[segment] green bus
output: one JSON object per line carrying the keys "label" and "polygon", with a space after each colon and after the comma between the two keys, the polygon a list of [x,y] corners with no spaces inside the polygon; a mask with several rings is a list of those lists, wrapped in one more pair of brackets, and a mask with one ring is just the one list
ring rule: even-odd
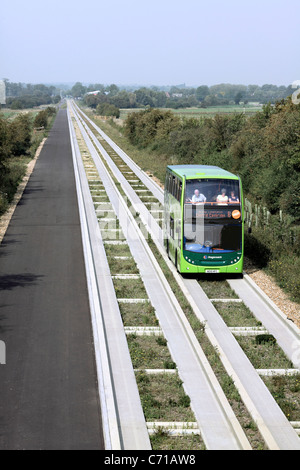
{"label": "green bus", "polygon": [[167,167],[164,196],[164,222],[163,226],[164,238],[164,244],[168,254],[180,273],[230,273],[243,274],[243,266],[244,237],[242,184],[239,177],[225,170],[215,166],[201,165],[173,165]]}

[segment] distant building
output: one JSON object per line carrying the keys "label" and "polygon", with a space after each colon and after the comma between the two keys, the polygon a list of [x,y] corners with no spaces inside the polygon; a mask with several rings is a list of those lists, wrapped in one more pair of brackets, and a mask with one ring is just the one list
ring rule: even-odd
{"label": "distant building", "polygon": [[92,91],[85,94],[90,95],[96,95],[102,92],[99,90],[95,90],[97,91]]}
{"label": "distant building", "polygon": [[5,82],[2,80],[0,80],[0,105],[6,104],[6,89]]}

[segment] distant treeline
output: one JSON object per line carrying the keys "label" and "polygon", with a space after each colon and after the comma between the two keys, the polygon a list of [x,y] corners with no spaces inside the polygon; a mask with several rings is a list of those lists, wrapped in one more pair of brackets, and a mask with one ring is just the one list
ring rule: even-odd
{"label": "distant treeline", "polygon": [[[61,95],[70,95],[76,98],[83,98],[86,104],[92,108],[96,109],[98,105],[111,105],[118,109],[123,108],[139,108],[144,107],[181,109],[179,108],[221,106],[253,102],[263,104],[274,103],[291,95],[294,91],[291,86],[281,86],[266,84],[261,86],[253,85],[220,84],[211,86],[202,85],[197,87],[187,87],[183,85],[168,87],[135,87],[119,87],[115,84],[107,85],[97,83],[86,86],[79,81],[69,90],[54,86],[47,86],[43,84],[35,84],[13,83],[6,79],[5,81],[6,87],[7,107],[14,109],[30,108],[41,105],[59,103]],[[97,94],[88,94],[96,90]],[[112,107],[109,112],[112,113]],[[106,107],[106,111],[110,109]]]}
{"label": "distant treeline", "polygon": [[42,105],[49,105],[58,103],[60,100],[60,91],[54,86],[47,86],[42,84],[38,84],[34,85],[32,84],[12,83],[5,79],[6,91],[6,107],[13,109],[26,109],[31,108]]}
{"label": "distant treeline", "polygon": [[[86,87],[78,81],[69,92],[75,98],[84,98],[85,103],[92,108],[96,108],[99,104],[107,103],[113,105],[118,108],[138,108],[142,107],[163,108],[171,108],[175,109],[191,107],[203,107],[245,104],[252,102],[263,104],[274,103],[291,95],[294,91],[291,86],[278,86],[270,84],[266,84],[262,86],[254,85],[246,85],[223,84],[211,86],[202,85],[196,88],[188,87],[176,87],[164,88],[154,87],[148,88],[144,87],[136,89],[132,88],[122,89],[115,85],[105,86],[101,84],[93,84]],[[88,94],[94,91],[98,94]]]}

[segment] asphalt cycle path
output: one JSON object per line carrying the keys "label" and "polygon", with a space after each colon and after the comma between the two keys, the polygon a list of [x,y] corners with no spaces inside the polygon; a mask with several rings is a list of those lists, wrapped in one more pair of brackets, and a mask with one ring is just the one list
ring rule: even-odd
{"label": "asphalt cycle path", "polygon": [[0,247],[0,340],[5,346],[5,364],[0,365],[0,450],[26,449],[67,450],[104,449],[89,305],[72,155],[66,110],[60,110],[37,162]]}

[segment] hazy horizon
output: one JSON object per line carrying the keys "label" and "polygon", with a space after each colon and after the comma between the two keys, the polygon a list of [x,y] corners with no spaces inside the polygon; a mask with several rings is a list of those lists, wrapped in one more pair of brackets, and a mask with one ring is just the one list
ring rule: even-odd
{"label": "hazy horizon", "polygon": [[[285,84],[283,83],[278,84],[274,83],[264,83],[260,84],[256,83],[232,83],[218,82],[210,84],[205,83],[201,83],[188,85],[184,83],[162,83],[158,84],[148,83],[130,83],[102,82],[101,85],[105,86],[109,86],[113,84],[121,88],[134,88],[143,87],[152,88],[150,87],[165,88],[177,87],[188,88],[196,88],[203,85],[206,86],[211,87],[219,85],[224,85],[245,86],[256,85],[260,87],[264,85],[284,86],[287,87],[292,85],[292,83]],[[72,87],[75,83],[79,82],[84,86],[88,86],[99,83],[92,80],[86,81],[73,80],[68,82],[56,81],[51,82],[47,81],[36,81],[26,82],[18,80],[18,81],[9,80],[10,83],[20,83],[24,85],[31,84],[36,85],[42,84],[46,86],[58,86],[60,85]],[[8,79],[5,76],[4,79]]]}

